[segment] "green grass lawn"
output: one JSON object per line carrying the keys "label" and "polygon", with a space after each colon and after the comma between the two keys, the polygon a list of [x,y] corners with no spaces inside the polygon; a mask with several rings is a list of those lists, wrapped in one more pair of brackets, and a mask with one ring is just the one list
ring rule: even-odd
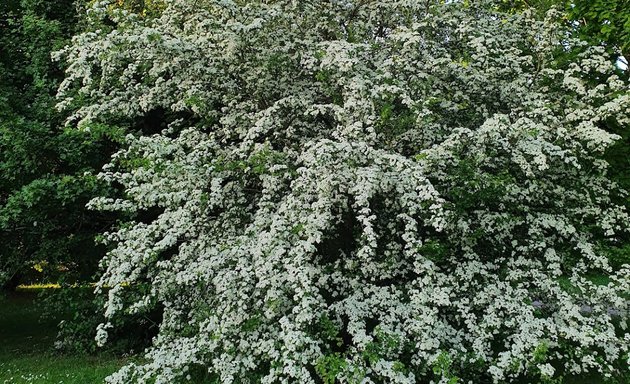
{"label": "green grass lawn", "polygon": [[41,313],[32,293],[16,293],[6,296],[0,296],[0,384],[23,384],[27,383],[48,384],[83,384],[102,383],[104,378],[126,363],[125,359],[110,355],[97,355],[93,356],[62,354],[55,351],[53,345],[56,333],[56,319],[40,321]]}

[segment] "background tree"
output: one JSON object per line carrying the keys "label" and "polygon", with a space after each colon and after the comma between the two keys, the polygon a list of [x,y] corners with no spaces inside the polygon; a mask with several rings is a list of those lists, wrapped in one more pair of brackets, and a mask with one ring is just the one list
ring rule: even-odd
{"label": "background tree", "polygon": [[617,49],[616,56],[623,55],[622,59],[627,67],[630,57],[630,7],[627,1],[623,0],[576,0],[567,2],[568,17],[577,24],[580,37],[595,44],[604,44],[613,49]]}
{"label": "background tree", "polygon": [[[119,137],[115,128],[93,125],[89,130],[63,129],[63,116],[55,110],[57,88],[64,74],[62,67],[51,61],[51,52],[62,48],[77,30],[77,16],[74,1],[17,0],[0,3],[0,23],[2,30],[0,37],[0,241],[3,245],[0,249],[0,284],[10,288],[21,282],[66,279],[70,281],[90,279],[106,248],[95,245],[94,238],[113,221],[113,216],[89,211],[84,207],[90,199],[108,190],[107,186],[94,177],[95,170],[99,170],[111,154]],[[40,272],[33,269],[36,264]]]}

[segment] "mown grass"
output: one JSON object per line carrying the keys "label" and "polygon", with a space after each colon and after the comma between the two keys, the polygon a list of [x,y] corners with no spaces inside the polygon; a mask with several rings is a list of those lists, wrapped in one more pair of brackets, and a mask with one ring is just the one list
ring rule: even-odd
{"label": "mown grass", "polygon": [[104,378],[126,363],[126,359],[104,354],[91,356],[82,355],[62,354],[55,351],[54,347],[57,319],[54,317],[41,321],[41,309],[35,300],[35,294],[31,292],[18,292],[13,294],[0,296],[0,384],[82,384],[103,383]]}

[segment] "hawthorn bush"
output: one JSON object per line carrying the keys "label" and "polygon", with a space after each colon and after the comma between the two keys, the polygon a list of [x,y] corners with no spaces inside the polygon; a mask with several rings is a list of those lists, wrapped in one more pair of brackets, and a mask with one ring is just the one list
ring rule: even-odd
{"label": "hawthorn bush", "polygon": [[[630,222],[623,204],[627,194],[608,178],[604,152],[618,137],[601,129],[607,124],[630,125],[630,93],[603,49],[569,38],[553,9],[541,20],[530,9],[516,14],[502,13],[495,1],[252,1],[170,0],[151,19],[98,0],[87,16],[102,28],[79,35],[58,56],[68,63],[67,77],[60,89],[60,108],[69,110],[68,124],[82,128],[98,122],[144,119],[157,134],[127,137],[128,146],[115,155],[99,177],[124,189],[124,199],[98,198],[89,203],[95,209],[131,212],[136,218],[104,236],[113,248],[101,263],[104,270],[98,289],[107,300],[96,338],[102,345],[122,318],[161,311],[159,331],[143,363],[131,364],[109,378],[110,383],[151,383],[198,382],[204,377],[224,383],[369,383],[561,381],[563,377],[594,372],[613,381],[627,376],[629,266],[623,263],[612,269],[607,256],[620,248]],[[575,46],[582,52],[569,61],[565,53]]]}

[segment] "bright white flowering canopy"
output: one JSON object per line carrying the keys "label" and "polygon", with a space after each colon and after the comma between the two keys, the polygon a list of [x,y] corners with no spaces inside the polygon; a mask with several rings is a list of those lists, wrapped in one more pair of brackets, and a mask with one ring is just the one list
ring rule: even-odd
{"label": "bright white flowering canopy", "polygon": [[[146,364],[128,366],[108,379],[113,383],[174,383],[204,369],[224,383],[367,383],[468,382],[506,382],[522,376],[549,378],[561,372],[576,374],[593,371],[615,376],[628,360],[627,310],[630,287],[628,266],[612,272],[604,250],[628,230],[629,216],[619,202],[623,195],[606,176],[607,163],[600,156],[617,138],[601,129],[605,120],[630,125],[630,95],[599,48],[590,48],[567,63],[563,51],[578,42],[568,41],[551,14],[541,22],[528,13],[508,15],[495,12],[492,2],[372,1],[289,1],[171,0],[159,18],[145,19],[110,9],[100,1],[89,11],[94,21],[109,16],[118,27],[82,34],[60,54],[70,63],[59,106],[73,111],[69,121],[80,126],[136,118],[159,109],[166,129],[158,135],[128,138],[129,147],[116,155],[101,177],[124,187],[125,200],[96,199],[93,207],[156,214],[106,235],[115,246],[103,261],[104,271],[100,284],[109,300],[104,314],[113,322],[100,326],[98,340],[104,343],[116,317],[154,307],[163,307],[163,319]],[[607,284],[591,282],[594,275],[606,277]]]}

